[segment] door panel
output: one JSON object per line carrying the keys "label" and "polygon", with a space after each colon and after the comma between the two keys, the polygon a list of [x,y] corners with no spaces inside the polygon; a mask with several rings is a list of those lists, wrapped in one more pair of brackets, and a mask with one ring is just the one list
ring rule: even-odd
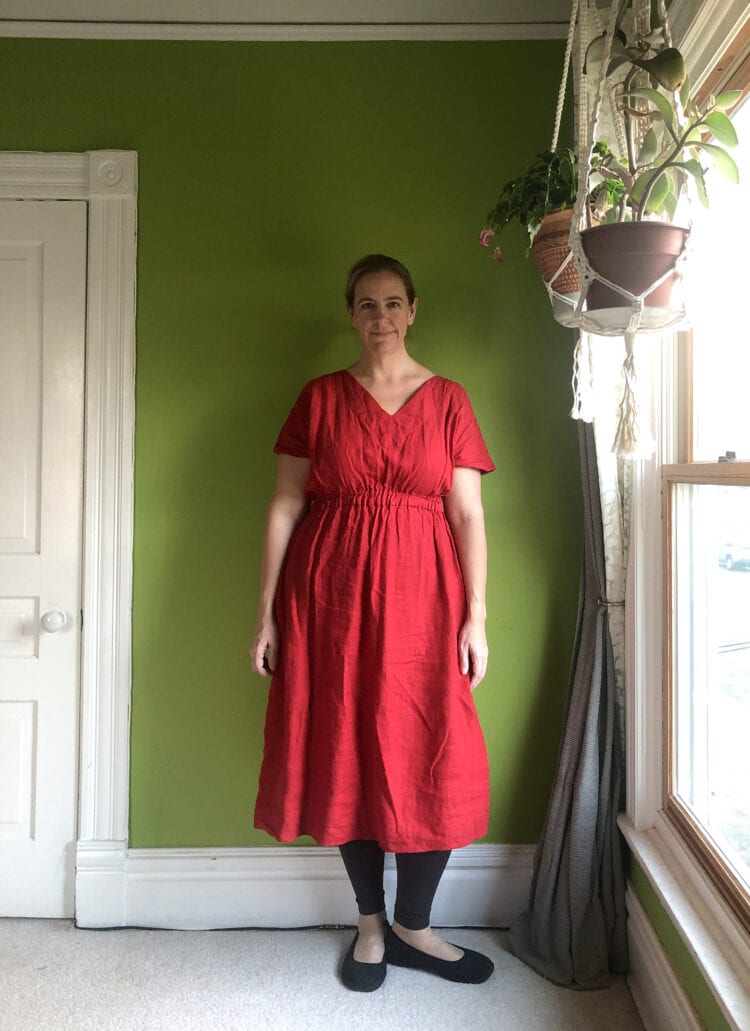
{"label": "door panel", "polygon": [[39,516],[42,343],[42,272],[43,246],[41,242],[28,244],[3,239],[0,243],[0,282],[2,291],[0,306],[0,343],[2,359],[2,405],[0,409],[0,465],[3,487],[0,497],[0,554],[31,554],[39,552]]}
{"label": "door panel", "polygon": [[83,416],[86,262],[86,204],[82,202],[0,201],[0,916],[72,917],[77,813],[83,463]]}

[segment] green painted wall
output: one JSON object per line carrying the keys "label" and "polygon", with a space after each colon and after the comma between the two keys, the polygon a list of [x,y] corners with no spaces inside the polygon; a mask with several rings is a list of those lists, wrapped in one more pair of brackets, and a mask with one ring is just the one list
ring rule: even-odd
{"label": "green painted wall", "polygon": [[489,842],[534,842],[541,829],[555,766],[575,622],[580,551],[580,501],[575,426],[569,419],[571,334],[556,327],[532,264],[524,260],[520,233],[508,233],[506,264],[497,269],[475,237],[502,183],[549,141],[562,53],[562,41],[475,43],[225,43],[28,40],[0,39],[0,148],[63,151],[124,147],[139,152],[139,215],[131,803],[131,846],[241,846],[273,843],[251,827],[267,687],[251,673],[247,652],[254,625],[262,525],[274,473],[273,439],[304,381],[352,362],[359,350],[342,305],[343,278],[350,262],[370,250],[396,254],[413,269],[422,304],[411,338],[417,359],[467,386],[499,471],[484,480],[490,551],[489,624],[492,670],[476,696],[491,755],[493,799]]}
{"label": "green painted wall", "polygon": [[696,964],[655,892],[647,876],[635,858],[631,854],[630,863],[630,879],[668,956],[672,967],[699,1015],[707,1031],[729,1031],[730,1026]]}

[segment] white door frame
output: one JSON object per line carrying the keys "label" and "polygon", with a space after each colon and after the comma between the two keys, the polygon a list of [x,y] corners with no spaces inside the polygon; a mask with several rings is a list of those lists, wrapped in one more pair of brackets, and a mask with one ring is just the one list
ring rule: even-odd
{"label": "white door frame", "polygon": [[0,152],[0,198],[22,200],[84,200],[88,202],[84,487],[79,803],[76,867],[76,915],[82,898],[80,876],[95,857],[125,854],[128,840],[133,512],[133,458],[135,378],[135,312],[137,153],[130,151],[94,151],[76,154]]}

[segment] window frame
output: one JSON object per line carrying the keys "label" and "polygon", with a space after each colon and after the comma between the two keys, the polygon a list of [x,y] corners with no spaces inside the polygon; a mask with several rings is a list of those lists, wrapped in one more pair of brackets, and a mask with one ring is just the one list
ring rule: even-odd
{"label": "window frame", "polygon": [[[674,637],[675,587],[673,554],[674,536],[674,508],[675,486],[682,484],[750,486],[750,462],[723,463],[690,462],[662,466],[664,586],[664,655],[663,798],[665,814],[732,911],[745,931],[750,932],[750,892],[725,861],[709,835],[676,793],[675,714],[676,710]],[[689,362],[690,354],[686,351],[685,359]]]}
{"label": "window frame", "polygon": [[[665,721],[663,685],[664,650],[662,468],[692,457],[691,334],[678,332],[664,337],[650,337],[651,347],[644,348],[640,374],[644,388],[644,404],[657,445],[653,458],[633,462],[631,536],[626,603],[626,809],[617,822],[631,850],[732,1028],[750,1027],[750,936],[710,877],[664,807],[664,762],[667,758],[663,733]],[[713,56],[738,39],[750,19],[750,4],[745,0],[674,0],[669,11],[673,36],[692,72],[693,85],[715,93],[731,86],[731,77],[742,63],[741,55],[735,55],[721,77],[710,77],[718,63]]]}
{"label": "window frame", "polygon": [[664,682],[665,610],[664,599],[662,471],[686,453],[689,343],[688,334],[678,333],[660,338],[651,337],[652,347],[645,350],[640,374],[649,399],[651,425],[656,441],[656,454],[649,460],[634,461],[630,552],[626,604],[626,810],[617,822],[630,848],[720,1006],[731,1028],[750,1027],[750,936],[665,807],[664,766],[668,760]]}

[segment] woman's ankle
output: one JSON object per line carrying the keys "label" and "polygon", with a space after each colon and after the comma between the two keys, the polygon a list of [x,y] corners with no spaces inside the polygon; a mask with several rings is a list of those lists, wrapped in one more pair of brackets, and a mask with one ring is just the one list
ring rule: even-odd
{"label": "woman's ankle", "polygon": [[364,933],[381,931],[383,926],[386,922],[386,911],[384,910],[379,913],[366,915],[360,914],[358,920],[358,929],[360,933]]}
{"label": "woman's ankle", "polygon": [[447,942],[428,925],[426,928],[416,930],[407,928],[394,919],[392,929],[397,936],[408,945],[431,956],[451,961],[458,960],[463,954],[463,950]]}
{"label": "woman's ankle", "polygon": [[405,927],[394,918],[392,925],[393,929],[403,937],[408,938],[415,936],[423,936],[433,931],[430,925],[420,929],[413,929]]}

